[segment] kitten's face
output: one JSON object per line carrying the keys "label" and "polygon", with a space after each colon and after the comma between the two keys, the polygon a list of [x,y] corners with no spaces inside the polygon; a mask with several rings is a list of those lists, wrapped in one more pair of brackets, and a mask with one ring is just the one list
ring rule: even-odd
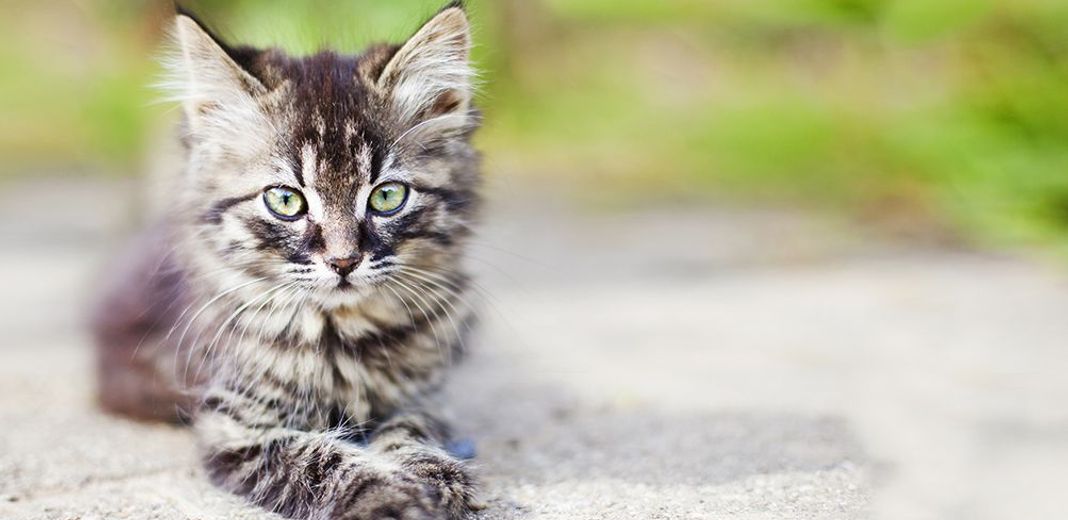
{"label": "kitten's face", "polygon": [[181,53],[173,67],[186,113],[190,164],[181,200],[202,268],[239,275],[242,280],[263,279],[279,291],[300,290],[328,308],[353,302],[385,285],[403,283],[397,275],[405,271],[411,276],[426,278],[452,270],[474,209],[478,159],[468,140],[478,121],[470,108],[472,72],[468,63],[470,41],[466,16],[459,8],[449,8],[437,15],[402,47],[378,46],[354,58],[325,53],[306,58],[290,58],[277,51],[226,48],[189,17],[178,16],[176,35]]}

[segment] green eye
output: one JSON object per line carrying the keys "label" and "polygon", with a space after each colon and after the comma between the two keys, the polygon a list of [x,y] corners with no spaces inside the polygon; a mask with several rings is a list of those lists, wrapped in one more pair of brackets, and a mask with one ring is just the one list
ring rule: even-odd
{"label": "green eye", "polygon": [[371,194],[368,204],[372,211],[384,215],[390,215],[399,211],[406,201],[408,194],[408,188],[403,184],[396,182],[387,182],[375,188]]}
{"label": "green eye", "polygon": [[283,220],[291,221],[296,220],[301,217],[307,208],[305,200],[301,193],[293,189],[282,187],[272,187],[265,191],[263,197],[265,203],[268,209],[277,217]]}

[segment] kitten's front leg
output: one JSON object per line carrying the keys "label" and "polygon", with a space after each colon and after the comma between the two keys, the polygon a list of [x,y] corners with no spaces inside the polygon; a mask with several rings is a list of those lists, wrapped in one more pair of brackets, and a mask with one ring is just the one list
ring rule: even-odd
{"label": "kitten's front leg", "polygon": [[264,508],[291,518],[374,520],[389,518],[401,520],[459,518],[464,512],[427,473],[412,471],[421,466],[416,459],[407,459],[411,464],[345,440],[330,432],[305,431],[284,427],[282,407],[266,399],[242,396],[234,392],[220,392],[209,396],[196,424],[207,470],[214,482]]}
{"label": "kitten's front leg", "polygon": [[475,482],[464,463],[451,455],[444,448],[444,443],[449,437],[447,425],[432,413],[422,408],[413,408],[396,414],[373,431],[369,448],[396,462],[414,477],[435,487],[449,513],[455,518],[462,518],[483,506],[475,502]]}

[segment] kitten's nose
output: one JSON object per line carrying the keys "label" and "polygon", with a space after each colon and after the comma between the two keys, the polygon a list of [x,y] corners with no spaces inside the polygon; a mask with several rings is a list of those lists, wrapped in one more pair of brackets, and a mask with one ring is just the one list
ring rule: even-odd
{"label": "kitten's nose", "polygon": [[327,264],[341,276],[344,277],[351,273],[358,265],[362,259],[362,254],[352,256],[343,258],[331,258],[326,260]]}

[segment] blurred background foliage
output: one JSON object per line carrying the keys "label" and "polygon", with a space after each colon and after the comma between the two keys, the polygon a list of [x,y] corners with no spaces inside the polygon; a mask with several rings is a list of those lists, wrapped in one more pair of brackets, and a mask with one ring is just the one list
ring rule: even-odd
{"label": "blurred background foliage", "polygon": [[[887,229],[938,239],[957,238],[984,244],[1045,247],[1068,252],[1068,1],[1058,0],[472,0],[469,4],[478,29],[476,57],[484,73],[480,103],[487,115],[487,127],[480,137],[492,177],[519,176],[565,186],[577,196],[612,203],[716,199],[800,204],[873,220]],[[10,177],[60,171],[129,176],[144,168],[174,109],[160,103],[150,86],[158,70],[152,59],[169,7],[165,2],[141,0],[6,0],[0,23],[0,174]],[[426,0],[200,0],[187,3],[231,39],[308,53],[328,45],[354,51],[371,40],[404,38],[444,2]]]}

